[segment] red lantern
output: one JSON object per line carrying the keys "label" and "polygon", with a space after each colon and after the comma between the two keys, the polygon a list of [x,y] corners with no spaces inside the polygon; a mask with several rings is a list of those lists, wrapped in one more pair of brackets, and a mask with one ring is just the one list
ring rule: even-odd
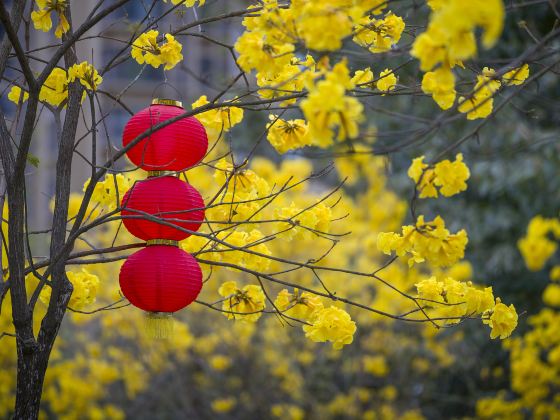
{"label": "red lantern", "polygon": [[141,211],[185,229],[196,232],[204,219],[204,202],[197,190],[187,183],[173,176],[162,176],[164,177],[152,178],[137,182],[125,195],[121,203],[122,209],[123,223],[130,233],[143,240],[164,239],[179,241],[187,238],[190,234],[175,228],[143,218]]}
{"label": "red lantern", "polygon": [[153,245],[142,249],[129,256],[121,268],[119,279],[121,289],[125,297],[135,306],[146,311],[170,313],[175,312],[185,307],[194,301],[200,292],[202,285],[202,272],[196,260],[189,254],[176,246],[158,245]]}
{"label": "red lantern", "polygon": [[[208,146],[208,139],[203,125],[194,117],[186,117],[152,133],[147,137],[128,150],[127,155],[134,164],[147,171],[182,171],[197,164],[205,156]],[[171,100],[155,99],[150,107],[143,109],[132,117],[125,126],[123,136],[123,145],[127,146],[131,141],[154,126],[162,122],[185,113],[180,102]]]}

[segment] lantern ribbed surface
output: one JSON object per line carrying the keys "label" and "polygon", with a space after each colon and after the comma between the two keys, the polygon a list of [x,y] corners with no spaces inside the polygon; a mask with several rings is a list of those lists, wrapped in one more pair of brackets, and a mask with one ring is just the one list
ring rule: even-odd
{"label": "lantern ribbed surface", "polygon": [[131,234],[143,240],[164,239],[179,241],[187,238],[190,234],[175,228],[144,218],[141,212],[146,213],[184,229],[192,231],[197,231],[204,219],[204,202],[198,191],[189,184],[173,176],[165,176],[157,178],[150,178],[135,183],[131,189],[124,196],[121,205],[124,225]]}
{"label": "lantern ribbed surface", "polygon": [[[203,125],[194,117],[186,117],[156,131],[138,143],[127,152],[127,156],[134,164],[147,171],[182,171],[197,164],[204,156],[208,147],[208,139]],[[133,116],[126,124],[123,135],[123,146],[127,146],[134,139],[157,124],[185,113],[184,109],[177,106],[156,104],[142,110]]]}
{"label": "lantern ribbed surface", "polygon": [[149,312],[175,312],[185,307],[194,301],[200,292],[202,285],[202,272],[195,258],[178,247],[161,245],[154,245],[141,249],[130,256],[121,267],[119,281],[122,292],[132,305]]}

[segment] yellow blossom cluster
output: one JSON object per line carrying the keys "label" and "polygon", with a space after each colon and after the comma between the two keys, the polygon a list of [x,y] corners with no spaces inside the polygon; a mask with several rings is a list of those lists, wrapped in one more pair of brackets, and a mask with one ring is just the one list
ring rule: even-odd
{"label": "yellow blossom cluster", "polygon": [[246,268],[257,271],[266,272],[270,266],[271,261],[267,256],[273,255],[266,244],[267,240],[259,229],[254,229],[248,232],[240,230],[218,232],[215,237],[218,242],[210,244],[208,240],[203,237],[198,237],[198,240],[192,240],[182,243],[182,248],[190,252],[196,252],[200,258]]}
{"label": "yellow blossom cluster", "polygon": [[19,86],[12,86],[10,90],[10,91],[7,96],[9,100],[17,105],[17,104],[25,102],[28,99],[29,95],[27,91],[23,91]]}
{"label": "yellow blossom cluster", "polygon": [[[425,73],[422,80],[422,89],[424,93],[431,95],[440,108],[445,110],[452,107],[456,100],[455,79],[452,68],[456,66],[464,67],[463,61],[475,56],[477,51],[475,33],[477,27],[483,30],[482,43],[487,48],[491,47],[497,40],[502,31],[505,10],[502,0],[464,2],[460,0],[427,2],[433,10],[427,30],[419,35],[415,40],[410,54],[420,60],[420,67]],[[469,120],[484,118],[490,115],[493,109],[493,96],[500,87],[502,81],[506,86],[523,84],[529,74],[529,66],[525,64],[520,67],[511,70],[504,75],[501,82],[495,76],[495,71],[486,67],[478,77],[472,93],[467,97],[459,97],[458,110],[462,113],[466,113]]]}
{"label": "yellow blossom cluster", "polygon": [[361,70],[356,70],[353,77],[351,78],[351,82],[357,87],[361,87],[374,88],[375,86],[374,79],[374,75],[370,67],[366,67],[365,69]]}
{"label": "yellow blossom cluster", "polygon": [[359,123],[363,121],[363,106],[358,99],[347,95],[346,91],[356,87],[352,81],[345,60],[336,64],[331,71],[327,71],[324,78],[320,80],[309,79],[307,83],[309,94],[300,104],[301,109],[309,125],[309,134],[312,138],[314,143],[321,147],[327,147],[332,144],[335,130],[338,130],[337,140],[356,138],[359,132]]}
{"label": "yellow blossom cluster", "polygon": [[166,42],[160,45],[158,42],[159,31],[155,30],[149,30],[134,40],[131,50],[131,56],[140,64],[148,64],[155,68],[159,68],[162,64],[165,70],[170,70],[183,60],[182,49],[182,45],[177,41],[173,35],[166,33],[164,37]]}
{"label": "yellow blossom cluster", "polygon": [[454,104],[456,96],[455,83],[455,77],[449,65],[443,65],[432,71],[426,72],[423,77],[421,86],[424,93],[430,94],[441,109],[448,109]]}
{"label": "yellow blossom cluster", "polygon": [[[91,204],[101,206],[100,210],[113,210],[119,207],[123,197],[132,186],[134,182],[132,178],[119,173],[115,175],[107,175],[104,180],[96,183],[91,198]],[[89,180],[84,184],[83,191],[85,192],[90,182]]]}
{"label": "yellow blossom cluster", "polygon": [[464,255],[464,251],[468,241],[466,230],[461,230],[455,234],[451,234],[445,227],[445,221],[438,215],[432,222],[424,222],[424,216],[419,216],[415,226],[409,225],[402,227],[402,235],[392,232],[380,233],[377,238],[377,248],[384,253],[390,255],[394,251],[398,257],[403,257],[408,254],[408,262],[410,266],[416,263],[425,261],[435,266],[450,266],[462,259]]}
{"label": "yellow blossom cluster", "polygon": [[474,56],[477,50],[475,35],[476,28],[482,28],[483,32],[482,40],[484,47],[489,48],[496,42],[502,31],[505,12],[502,0],[475,0],[468,2],[460,0],[452,0],[444,2],[439,2],[431,14],[427,30],[419,35],[414,42],[411,54],[420,60],[420,66],[423,71],[429,71],[439,64],[448,65],[452,67]]}
{"label": "yellow blossom cluster", "polygon": [[[332,144],[336,130],[338,141],[358,136],[358,125],[363,119],[363,107],[357,99],[345,93],[359,83],[369,82],[351,79],[345,62],[340,62],[330,71],[326,59],[317,64],[311,55],[302,60],[295,55],[296,45],[303,42],[310,49],[321,51],[338,49],[345,38],[353,34],[355,42],[376,52],[388,51],[400,38],[405,26],[403,19],[390,12],[382,18],[370,17],[370,12],[377,16],[387,6],[381,2],[354,2],[346,0],[312,1],[293,1],[288,5],[280,6],[276,0],[266,0],[262,6],[243,21],[246,30],[237,40],[235,48],[239,55],[237,62],[245,72],[256,70],[260,96],[270,99],[298,94],[305,88],[310,92],[301,102],[300,106],[308,123],[309,137],[299,134],[291,138],[288,144],[273,135],[273,142],[278,150],[289,150],[307,145],[326,147]],[[394,89],[397,82],[396,76],[392,70],[387,69],[382,72],[376,85],[381,92],[388,92]],[[282,106],[293,104],[297,98],[292,97],[282,102]]]}
{"label": "yellow blossom cluster", "polygon": [[[193,7],[197,1],[198,1],[198,6],[203,6],[207,0],[171,0],[171,3],[174,5],[182,4],[183,5],[186,7]],[[166,4],[168,0],[164,0],[164,1]]]}
{"label": "yellow blossom cluster", "polygon": [[[478,399],[476,407],[477,416],[483,419],[504,418],[521,419],[529,417],[533,418],[552,419],[560,416],[560,406],[556,390],[560,377],[558,366],[560,362],[560,313],[557,309],[560,303],[559,291],[556,283],[549,283],[544,291],[542,297],[545,304],[554,308],[544,307],[537,313],[529,317],[527,321],[529,328],[522,336],[518,336],[504,342],[503,347],[510,352],[509,358],[511,391],[501,390],[495,396]],[[546,235],[551,232],[556,236],[559,232],[559,223],[557,219],[546,219],[538,215],[529,223],[527,236],[519,242],[525,241],[525,245],[521,247],[527,268],[533,271],[541,270],[549,257],[549,250],[557,244],[551,243],[547,245],[538,245],[534,248],[549,248],[543,255],[525,254],[531,246],[526,243],[533,241],[546,240]],[[560,271],[559,266],[553,266],[550,275],[552,282],[557,281]],[[502,309],[501,322],[506,322],[511,316],[503,305]]]}
{"label": "yellow blossom cluster", "polygon": [[52,22],[51,13],[53,12],[57,15],[59,22],[55,30],[55,35],[57,38],[61,38],[63,34],[67,32],[70,28],[69,22],[66,18],[65,13],[67,6],[67,0],[35,0],[36,3],[39,9],[32,11],[31,16],[35,29],[47,32],[52,28]]}
{"label": "yellow blossom cluster", "polygon": [[318,203],[310,208],[300,209],[292,202],[289,207],[276,208],[274,213],[277,219],[282,221],[276,223],[277,235],[289,241],[295,238],[299,239],[310,238],[315,233],[323,234],[329,232],[331,221],[333,217],[331,209],[323,203]]}
{"label": "yellow blossom cluster", "polygon": [[63,69],[56,66],[49,75],[41,88],[38,100],[46,102],[54,106],[58,106],[68,98],[68,77],[67,72]]}
{"label": "yellow blossom cluster", "polygon": [[[267,99],[271,99],[299,94],[303,90],[305,77],[302,76],[307,72],[313,72],[317,69],[315,61],[311,55],[307,55],[305,60],[301,60],[297,57],[292,57],[289,63],[284,64],[282,68],[275,69],[274,72],[267,71],[257,72],[256,77],[257,85],[261,88],[257,91],[261,97]],[[296,102],[298,98],[291,98],[281,102],[281,106],[287,106]]]}
{"label": "yellow blossom cluster", "polygon": [[[477,403],[477,416],[482,419],[499,418],[507,418],[520,419],[528,417],[535,418],[557,418],[560,413],[560,407],[555,390],[560,377],[557,367],[560,362],[560,343],[558,329],[560,318],[560,312],[545,308],[528,319],[530,330],[522,336],[513,338],[505,342],[504,348],[510,351],[510,385],[513,395],[509,392],[507,398],[504,391],[500,391],[496,396],[481,398]],[[511,315],[506,312],[504,316],[505,321]]]}
{"label": "yellow blossom cluster", "polygon": [[379,14],[385,7],[383,0],[373,2],[343,0],[309,1],[295,0],[286,5],[281,5],[275,0],[267,0],[262,3],[262,8],[249,17],[245,18],[243,23],[247,30],[238,40],[235,48],[241,55],[242,67],[251,60],[259,66],[258,61],[271,61],[284,55],[291,55],[295,48],[294,44],[304,44],[306,48],[318,51],[333,51],[340,48],[345,38],[349,37],[357,30],[372,37],[371,33],[376,30],[384,32],[375,43],[379,48],[397,42],[402,30],[394,18],[367,20],[369,13]]}
{"label": "yellow blossom cluster", "polygon": [[257,285],[245,285],[242,289],[238,288],[235,281],[229,281],[222,284],[217,292],[224,298],[222,306],[223,314],[229,319],[238,319],[247,322],[255,322],[260,318],[265,307],[265,295],[261,287]]}
{"label": "yellow blossom cluster", "polygon": [[505,74],[502,78],[502,82],[507,85],[522,85],[528,77],[530,72],[528,64],[523,64],[521,67],[513,69]]}
{"label": "yellow blossom cluster", "polygon": [[447,323],[452,324],[457,323],[465,317],[481,316],[483,322],[491,327],[491,339],[498,337],[502,339],[509,337],[517,325],[518,316],[513,305],[507,306],[502,303],[498,297],[495,301],[491,286],[483,289],[475,287],[470,281],[466,282],[459,281],[451,277],[446,277],[441,281],[435,276],[423,280],[415,285],[418,293],[418,297],[422,300],[422,304],[429,308],[433,308],[432,318],[445,318]]}
{"label": "yellow blossom cluster", "polygon": [[[90,273],[84,268],[79,272],[68,271],[66,274],[73,287],[73,291],[70,300],[68,304],[72,309],[79,310],[95,302],[99,287],[100,282],[98,276]],[[51,288],[45,285],[40,294],[40,300],[46,305],[48,305],[51,297]]]}
{"label": "yellow blossom cluster", "polygon": [[390,69],[386,69],[381,72],[376,82],[374,76],[374,75],[370,68],[368,67],[363,70],[359,70],[355,71],[354,75],[351,79],[351,81],[356,87],[369,88],[373,89],[375,87],[382,92],[388,92],[395,89],[398,79],[394,72]]}
{"label": "yellow blossom cluster", "polygon": [[553,237],[560,240],[560,220],[553,218],[548,219],[538,215],[531,220],[528,226],[526,236],[520,239],[517,244],[527,267],[532,271],[538,271],[542,269],[546,263],[553,255],[556,251],[558,247],[557,243],[550,238]]}
{"label": "yellow blossom cluster", "polygon": [[374,356],[365,356],[363,359],[364,371],[373,375],[377,377],[383,377],[387,376],[390,370],[387,364],[386,358],[382,355],[378,355]]}
{"label": "yellow blossom cluster", "polygon": [[473,92],[469,97],[460,97],[458,101],[459,104],[458,109],[461,113],[466,113],[469,120],[481,118],[485,118],[490,115],[493,109],[493,95],[497,92],[501,85],[500,81],[495,78],[495,70],[485,67],[481,75],[477,76],[477,81],[474,87]]}
{"label": "yellow blossom cluster", "polygon": [[266,180],[256,174],[253,170],[244,168],[235,168],[233,164],[223,158],[216,163],[213,177],[218,185],[223,185],[224,187],[220,194],[220,203],[216,203],[209,208],[206,213],[209,220],[214,223],[228,223],[232,221],[237,221],[254,219],[259,217],[259,210],[265,202],[265,199],[270,196],[272,191]]}
{"label": "yellow blossom cluster", "polygon": [[236,406],[237,402],[236,398],[232,397],[228,397],[224,398],[221,398],[213,400],[211,406],[212,410],[217,413],[227,413],[231,411]]}
{"label": "yellow blossom cluster", "polygon": [[518,317],[514,306],[510,303],[509,307],[502,303],[498,297],[496,300],[496,305],[488,312],[487,316],[488,318],[483,320],[483,322],[491,327],[491,338],[494,339],[498,337],[502,339],[509,337],[517,325]]}
{"label": "yellow blossom cluster", "polygon": [[373,53],[379,53],[389,51],[391,47],[398,43],[405,28],[405,24],[402,18],[389,11],[381,20],[375,17],[365,16],[360,19],[354,29],[355,34],[353,38],[354,42],[363,47],[368,49]]}
{"label": "yellow blossom cluster", "polygon": [[[243,118],[243,109],[235,106],[231,106],[231,102],[226,102],[223,107],[213,109],[196,114],[195,116],[204,126],[210,141],[216,141],[219,139],[233,127],[241,122]],[[199,99],[192,104],[192,109],[194,110],[209,103],[206,95],[202,95]]]}
{"label": "yellow blossom cluster", "polygon": [[393,71],[389,69],[385,69],[385,70],[381,72],[378,80],[376,84],[377,89],[383,92],[388,92],[395,89],[397,81],[398,80],[396,76]]}
{"label": "yellow blossom cluster", "polygon": [[523,83],[529,74],[529,69],[526,64],[520,68],[512,70],[504,75],[501,81],[496,78],[494,70],[489,68],[485,67],[481,75],[477,76],[477,81],[474,87],[473,92],[469,97],[460,97],[458,102],[459,104],[458,110],[463,113],[467,113],[467,119],[471,120],[481,118],[485,118],[490,115],[493,109],[493,97],[503,83],[506,85],[518,85]]}
{"label": "yellow blossom cluster", "polygon": [[78,80],[86,89],[90,90],[95,91],[101,83],[103,79],[102,78],[92,64],[90,64],[86,61],[83,61],[82,63],[71,66],[68,71],[68,82],[70,83]]}
{"label": "yellow blossom cluster", "polygon": [[[94,66],[85,61],[71,66],[67,72],[63,69],[59,67],[55,67],[49,75],[41,87],[39,94],[39,100],[47,103],[55,107],[60,105],[68,99],[68,84],[77,80],[87,89],[95,91],[102,82],[102,78],[98,73]],[[12,86],[7,98],[17,105],[20,101],[20,97],[24,103],[29,97],[29,93],[23,90],[18,86]]]}
{"label": "yellow blossom cluster", "polygon": [[271,122],[267,124],[268,133],[267,135],[267,139],[271,145],[275,148],[277,152],[282,154],[288,151],[304,147],[313,144],[311,137],[310,137],[307,123],[303,119],[284,120],[274,115],[270,115],[269,118]]}
{"label": "yellow blossom cluster", "polygon": [[463,161],[463,156],[459,152],[453,162],[447,159],[436,163],[433,167],[423,162],[424,156],[413,159],[412,163],[408,170],[408,176],[416,183],[420,198],[437,198],[439,194],[447,197],[452,196],[466,190],[467,186],[466,182],[470,176],[470,171],[467,165]]}
{"label": "yellow blossom cluster", "polygon": [[319,296],[306,292],[301,293],[298,289],[294,289],[293,293],[290,293],[287,289],[283,289],[278,294],[274,302],[275,307],[283,314],[292,318],[305,321],[311,320],[315,317],[316,312],[323,309],[323,304]]}
{"label": "yellow blossom cluster", "polygon": [[333,348],[339,350],[345,345],[352,343],[354,334],[357,328],[355,323],[347,312],[342,309],[335,306],[321,309],[316,312],[313,318],[311,325],[303,325],[306,337],[316,342],[332,342]]}

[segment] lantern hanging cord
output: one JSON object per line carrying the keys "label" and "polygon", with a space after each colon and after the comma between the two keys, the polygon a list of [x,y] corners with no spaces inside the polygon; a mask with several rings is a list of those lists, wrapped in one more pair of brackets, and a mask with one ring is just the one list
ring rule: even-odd
{"label": "lantern hanging cord", "polygon": [[174,240],[164,239],[152,239],[146,241],[146,246],[163,245],[179,247],[179,242]]}
{"label": "lantern hanging cord", "polygon": [[181,92],[171,83],[167,80],[167,76],[164,71],[165,80],[157,85],[152,92],[152,105],[169,105],[178,107],[183,108],[182,102],[178,100],[161,98],[155,97],[159,89],[164,86],[167,86],[171,88],[177,96],[178,98],[182,98]]}

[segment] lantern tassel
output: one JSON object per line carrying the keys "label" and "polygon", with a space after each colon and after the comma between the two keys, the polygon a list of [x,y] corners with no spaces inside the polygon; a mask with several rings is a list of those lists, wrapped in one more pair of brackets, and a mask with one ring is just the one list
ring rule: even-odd
{"label": "lantern tassel", "polygon": [[174,327],[174,321],[171,313],[161,312],[147,312],[145,319],[145,330],[148,337],[152,339],[160,340],[164,340],[169,338],[172,336]]}

